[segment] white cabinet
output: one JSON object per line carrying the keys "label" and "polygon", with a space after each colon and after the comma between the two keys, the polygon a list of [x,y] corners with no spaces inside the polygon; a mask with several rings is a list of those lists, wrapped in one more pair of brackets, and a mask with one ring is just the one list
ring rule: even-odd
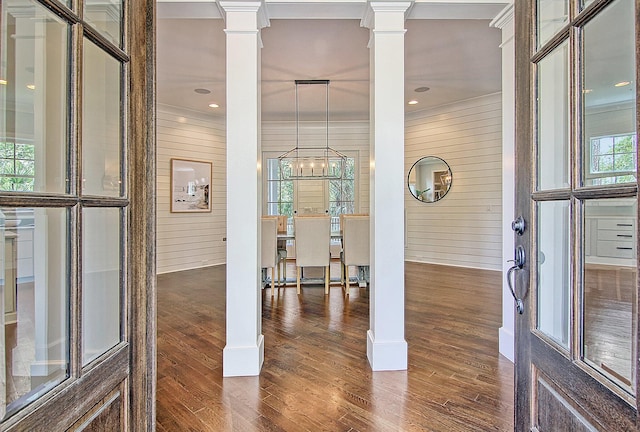
{"label": "white cabinet", "polygon": [[[635,266],[636,256],[636,218],[634,214],[635,206],[635,201],[630,205],[623,205],[618,201],[611,200],[611,203],[601,204],[607,202],[603,200],[597,205],[587,206],[585,216],[585,251],[587,263],[595,263],[625,265]],[[621,203],[626,204],[626,200]]]}

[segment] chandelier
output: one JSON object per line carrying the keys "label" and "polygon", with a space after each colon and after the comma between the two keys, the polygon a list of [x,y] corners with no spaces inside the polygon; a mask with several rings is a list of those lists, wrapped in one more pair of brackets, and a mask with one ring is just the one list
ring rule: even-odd
{"label": "chandelier", "polygon": [[[347,159],[345,155],[333,149],[329,145],[329,80],[295,80],[296,146],[278,157],[280,174],[280,178],[284,180],[341,179],[345,169]],[[323,123],[324,134],[323,138],[317,131],[306,135],[301,135],[301,129],[300,108],[300,94],[299,87],[304,86],[321,86],[325,86],[325,93],[324,120],[318,123]],[[325,145],[320,145],[323,141]]]}

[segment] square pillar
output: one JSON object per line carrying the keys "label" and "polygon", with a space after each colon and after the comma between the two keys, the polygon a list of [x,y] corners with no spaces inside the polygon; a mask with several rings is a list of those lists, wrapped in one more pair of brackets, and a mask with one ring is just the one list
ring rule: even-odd
{"label": "square pillar", "polygon": [[371,93],[370,203],[371,227],[370,258],[371,262],[370,327],[367,334],[367,354],[370,365],[374,371],[407,369],[408,357],[407,344],[404,338],[405,295],[404,276],[404,193],[405,183],[404,160],[404,54],[405,14],[411,2],[370,2],[367,15],[363,21],[364,25],[371,29],[370,47]]}
{"label": "square pillar", "polygon": [[247,1],[221,1],[219,5],[225,17],[226,25],[226,72],[227,204],[226,326],[226,345],[223,351],[223,377],[259,375],[264,358],[264,340],[261,330],[260,261],[260,235],[261,195],[259,162],[261,157],[260,140],[260,29],[262,25],[261,2]]}

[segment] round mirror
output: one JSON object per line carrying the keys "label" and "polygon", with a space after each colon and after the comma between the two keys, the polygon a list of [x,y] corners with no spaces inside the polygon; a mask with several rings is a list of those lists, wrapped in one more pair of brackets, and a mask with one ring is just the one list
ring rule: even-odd
{"label": "round mirror", "polygon": [[420,159],[413,165],[409,171],[408,178],[408,188],[413,197],[422,202],[435,202],[441,199],[447,194],[451,187],[452,181],[452,173],[450,167],[443,159],[433,156],[428,156]]}

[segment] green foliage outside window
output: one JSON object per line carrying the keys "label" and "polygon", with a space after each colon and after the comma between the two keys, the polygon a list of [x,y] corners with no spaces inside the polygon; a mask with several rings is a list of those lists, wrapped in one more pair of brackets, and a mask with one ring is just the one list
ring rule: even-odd
{"label": "green foliage outside window", "polygon": [[35,173],[35,146],[31,144],[8,142],[0,142],[0,190],[7,191],[17,191],[28,192],[33,191],[34,187]]}
{"label": "green foliage outside window", "polygon": [[294,188],[293,181],[288,180],[286,181],[279,181],[279,187],[278,210],[280,215],[286,215],[292,218],[293,214],[293,208]]}

